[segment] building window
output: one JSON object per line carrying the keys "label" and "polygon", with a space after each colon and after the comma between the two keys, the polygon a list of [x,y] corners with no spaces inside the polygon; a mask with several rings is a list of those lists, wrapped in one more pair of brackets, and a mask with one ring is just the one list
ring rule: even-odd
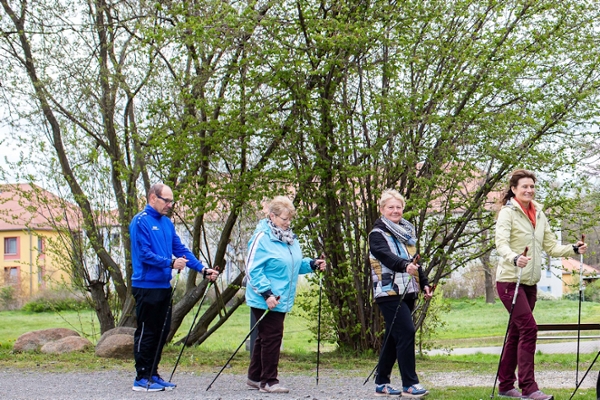
{"label": "building window", "polygon": [[37,241],[38,241],[37,245],[38,257],[40,259],[44,259],[45,257],[45,241],[43,237],[39,237],[38,235]]}
{"label": "building window", "polygon": [[4,281],[5,285],[7,285],[18,286],[19,282],[19,268],[17,267],[5,267],[4,270]]}
{"label": "building window", "polygon": [[44,278],[45,272],[45,268],[43,267],[38,267],[38,287],[41,289],[45,289],[46,287],[46,282]]}
{"label": "building window", "polygon": [[112,233],[110,234],[111,240],[111,247],[114,248],[118,248],[120,245],[120,234],[118,233]]}
{"label": "building window", "polygon": [[551,286],[538,286],[539,290],[546,293],[551,293],[552,291],[552,290]]}
{"label": "building window", "polygon": [[8,238],[4,238],[4,259],[18,259],[19,257],[19,238],[17,237],[6,237]]}

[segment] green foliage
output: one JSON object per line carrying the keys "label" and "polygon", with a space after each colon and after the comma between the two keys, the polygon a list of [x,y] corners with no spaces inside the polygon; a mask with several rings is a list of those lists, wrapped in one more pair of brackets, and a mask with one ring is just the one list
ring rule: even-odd
{"label": "green foliage", "polygon": [[[600,303],[600,281],[596,280],[596,281],[587,284],[583,292],[583,299],[586,301],[595,302]],[[577,296],[577,301],[579,298],[579,291],[571,293]]]}
{"label": "green foliage", "polygon": [[22,309],[24,311],[37,313],[48,312],[71,311],[76,311],[89,310],[90,306],[86,300],[72,295],[66,294],[63,292],[45,291],[40,295],[25,304]]}
{"label": "green foliage", "polygon": [[0,310],[9,310],[15,307],[17,301],[15,288],[11,284],[0,288]]}
{"label": "green foliage", "polygon": [[[444,298],[443,289],[438,287],[434,293],[434,295],[430,301],[424,322],[420,325],[416,333],[416,345],[418,352],[422,354],[424,350],[430,350],[439,347],[440,343],[435,340],[441,329],[442,331],[447,324],[444,318],[450,310],[450,305]],[[423,304],[423,300],[421,297],[421,305]],[[418,310],[420,305],[416,305]]]}
{"label": "green foliage", "polygon": [[[312,284],[307,288],[299,289],[296,298],[294,308],[292,313],[301,317],[306,320],[309,329],[313,336],[312,341],[318,340],[319,300],[319,291],[318,276],[311,279]],[[320,335],[322,343],[328,342],[331,343],[336,343],[337,339],[337,331],[334,317],[330,302],[328,300],[326,295],[322,295],[321,305],[320,328]]]}
{"label": "green foliage", "polygon": [[[555,185],[559,177],[571,176],[600,133],[588,125],[598,119],[599,10],[595,3],[567,0],[483,2],[474,0],[426,2],[383,2],[337,1],[325,7],[318,1],[159,3],[139,4],[139,11],[120,1],[96,8],[77,0],[66,6],[80,24],[64,26],[65,9],[56,9],[56,2],[40,0],[24,17],[22,31],[3,10],[0,18],[14,35],[1,35],[2,47],[10,50],[0,65],[3,87],[17,133],[23,124],[33,127],[21,143],[43,148],[50,126],[54,151],[36,151],[28,161],[37,170],[43,169],[58,189],[66,187],[86,218],[82,220],[87,237],[71,259],[99,258],[99,277],[88,277],[84,263],[73,262],[77,287],[86,291],[93,279],[108,280],[94,298],[107,302],[109,288],[115,287],[122,308],[126,303],[131,270],[127,252],[121,258],[97,235],[104,222],[101,217],[116,207],[124,245],[127,250],[126,228],[151,180],[161,180],[173,186],[196,253],[213,265],[221,265],[230,238],[243,250],[260,212],[262,199],[281,193],[291,193],[300,212],[294,229],[305,236],[310,253],[326,252],[330,263],[324,287],[339,345],[363,351],[377,345],[379,328],[372,301],[367,235],[377,217],[377,198],[384,188],[395,187],[407,197],[405,216],[416,226],[423,263],[432,284],[479,257],[493,245],[489,239],[483,247],[481,237],[494,226],[490,202],[514,167],[531,167],[548,175],[539,185],[544,204],[565,214],[577,206],[578,196],[566,199],[567,188],[576,195],[581,178]],[[32,60],[26,69],[21,60]],[[27,170],[15,164],[13,171]],[[424,314],[416,319],[427,324]]]}

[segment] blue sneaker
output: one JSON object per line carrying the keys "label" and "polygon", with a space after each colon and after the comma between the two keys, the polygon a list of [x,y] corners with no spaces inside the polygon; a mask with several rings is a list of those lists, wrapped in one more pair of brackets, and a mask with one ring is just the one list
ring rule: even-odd
{"label": "blue sneaker", "polygon": [[384,384],[380,385],[377,385],[376,388],[375,392],[375,396],[398,396],[402,394],[403,393],[399,390],[395,389],[391,386],[388,384]]}
{"label": "blue sneaker", "polygon": [[165,387],[146,378],[143,378],[139,379],[135,379],[134,382],[132,389],[134,391],[146,391],[151,392],[164,391]]}
{"label": "blue sneaker", "polygon": [[163,379],[157,374],[152,376],[152,380],[156,383],[164,387],[165,390],[170,391],[168,390],[173,390],[177,385],[173,383],[166,381]]}
{"label": "blue sneaker", "polygon": [[402,396],[402,397],[415,398],[420,398],[425,396],[429,394],[429,393],[422,385],[418,384],[415,384],[409,387],[403,387]]}

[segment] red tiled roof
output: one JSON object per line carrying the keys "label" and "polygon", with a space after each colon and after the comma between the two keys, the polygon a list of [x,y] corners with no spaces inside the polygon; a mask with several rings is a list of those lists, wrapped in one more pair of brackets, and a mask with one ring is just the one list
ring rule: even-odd
{"label": "red tiled roof", "polygon": [[[580,269],[580,260],[573,258],[561,258],[562,267],[563,269],[563,273],[579,273]],[[583,276],[600,276],[600,271],[594,267],[583,263]]]}
{"label": "red tiled roof", "polygon": [[36,185],[22,184],[6,184],[0,186],[0,231],[8,231],[21,230],[29,228],[37,230],[56,230],[55,226],[68,227],[72,230],[79,229],[80,214],[77,206]]}

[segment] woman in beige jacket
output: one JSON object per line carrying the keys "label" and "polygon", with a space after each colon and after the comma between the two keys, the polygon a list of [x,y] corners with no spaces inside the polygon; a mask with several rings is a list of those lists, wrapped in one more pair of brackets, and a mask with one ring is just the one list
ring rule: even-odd
{"label": "woman in beige jacket", "polygon": [[[580,241],[573,245],[561,245],[551,228],[540,204],[534,201],[536,177],[532,172],[520,169],[513,172],[509,180],[509,184],[501,202],[502,206],[497,218],[495,241],[500,260],[497,270],[496,283],[498,294],[505,307],[510,311],[519,274],[518,269],[522,269],[520,283],[508,330],[505,346],[498,373],[500,396],[539,400],[550,400],[554,397],[539,390],[534,374],[534,359],[537,337],[537,325],[532,313],[535,306],[537,295],[537,284],[541,277],[542,251],[553,257],[565,257],[585,253],[587,245]],[[519,386],[522,393],[514,387],[516,379],[515,371],[518,367]],[[527,246],[527,256],[522,255]]]}

